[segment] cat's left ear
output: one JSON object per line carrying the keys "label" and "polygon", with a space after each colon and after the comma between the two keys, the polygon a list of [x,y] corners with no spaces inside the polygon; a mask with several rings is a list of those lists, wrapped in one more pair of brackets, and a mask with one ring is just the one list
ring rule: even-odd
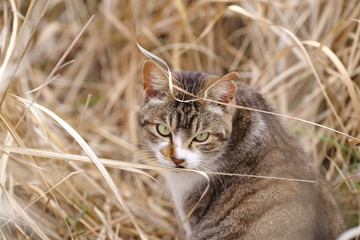
{"label": "cat's left ear", "polygon": [[[220,78],[217,78],[210,81],[205,92],[205,97],[216,101],[226,103],[230,103],[232,99],[233,99],[235,95],[237,90],[237,86],[233,81],[237,80],[239,78],[239,74],[236,72],[231,72]],[[224,107],[226,106],[222,105],[220,106]]]}
{"label": "cat's left ear", "polygon": [[143,65],[143,69],[142,74],[143,72],[144,94],[145,98],[152,99],[150,98],[155,98],[160,99],[167,95],[169,91],[168,82],[168,77],[165,71],[157,64],[151,60],[146,60]]}

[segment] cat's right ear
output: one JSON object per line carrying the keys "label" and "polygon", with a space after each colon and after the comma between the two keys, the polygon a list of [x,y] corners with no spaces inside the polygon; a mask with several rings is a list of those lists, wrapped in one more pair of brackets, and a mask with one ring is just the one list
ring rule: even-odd
{"label": "cat's right ear", "polygon": [[152,98],[160,99],[166,96],[169,90],[168,83],[168,77],[166,73],[159,65],[154,62],[150,60],[146,60],[143,65],[142,73],[143,75],[144,93],[144,97],[147,99],[154,99]]}

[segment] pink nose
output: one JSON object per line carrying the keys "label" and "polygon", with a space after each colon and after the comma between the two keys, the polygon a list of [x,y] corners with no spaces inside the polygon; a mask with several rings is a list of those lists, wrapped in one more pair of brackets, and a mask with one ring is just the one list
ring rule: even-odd
{"label": "pink nose", "polygon": [[183,159],[171,158],[172,161],[176,164],[180,164],[186,161]]}

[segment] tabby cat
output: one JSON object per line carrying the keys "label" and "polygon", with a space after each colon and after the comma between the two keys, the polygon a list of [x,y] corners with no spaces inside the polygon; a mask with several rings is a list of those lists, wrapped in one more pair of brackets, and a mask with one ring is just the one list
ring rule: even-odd
{"label": "tabby cat", "polygon": [[[173,73],[173,84],[185,90],[188,94],[174,88],[170,92],[168,77],[165,71],[153,61],[147,59],[143,66],[144,100],[138,114],[139,122],[146,140],[160,163],[173,168],[276,177],[313,180],[313,183],[249,177],[210,175],[210,188],[188,220],[183,224],[187,239],[289,239],[293,240],[326,239],[335,239],[344,229],[343,219],[329,188],[320,174],[311,165],[310,160],[294,138],[290,136],[278,117],[268,114],[226,106],[215,102],[231,103],[246,107],[269,111],[273,110],[260,94],[242,83],[234,83],[240,77],[235,71],[219,77],[205,73],[188,71]],[[168,171],[165,177],[180,221],[184,221],[188,213],[198,202],[208,183],[205,178],[197,173],[181,171]]]}

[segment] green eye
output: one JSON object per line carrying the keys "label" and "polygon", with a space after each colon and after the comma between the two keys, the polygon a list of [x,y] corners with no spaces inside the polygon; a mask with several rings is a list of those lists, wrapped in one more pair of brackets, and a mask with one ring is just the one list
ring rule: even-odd
{"label": "green eye", "polygon": [[168,127],[164,125],[160,124],[157,124],[156,128],[158,133],[162,136],[167,137],[171,135],[171,133]]}
{"label": "green eye", "polygon": [[209,133],[208,132],[205,132],[201,133],[194,138],[195,141],[199,142],[203,142],[207,140],[209,136]]}

